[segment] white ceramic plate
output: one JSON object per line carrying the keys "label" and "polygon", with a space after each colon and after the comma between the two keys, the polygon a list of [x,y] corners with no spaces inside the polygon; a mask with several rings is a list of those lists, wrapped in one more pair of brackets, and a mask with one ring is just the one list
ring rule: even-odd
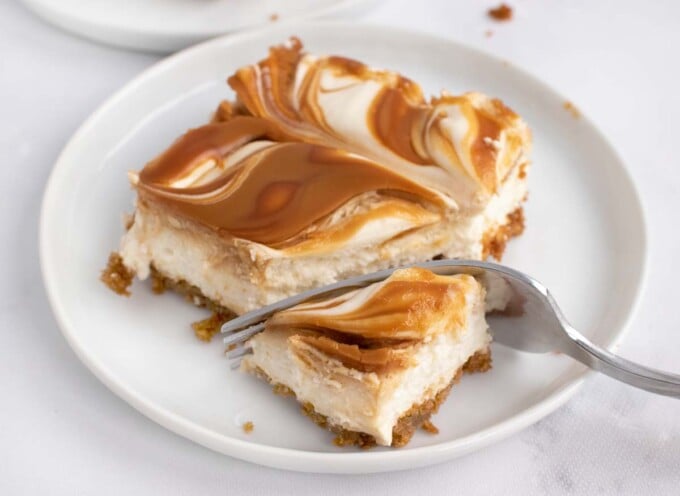
{"label": "white ceramic plate", "polygon": [[248,28],[252,28],[275,22],[285,22],[316,18],[343,17],[357,15],[371,7],[377,0],[88,0],[23,0],[26,5],[45,20],[63,29],[93,40],[121,47],[154,52],[170,53],[207,39]]}
{"label": "white ceramic plate", "polygon": [[[433,464],[479,448],[511,434],[547,415],[568,399],[584,376],[585,369],[564,356],[524,354],[495,345],[493,371],[465,377],[434,419],[440,435],[417,433],[408,448],[362,451],[335,448],[330,435],[301,415],[295,402],[273,395],[267,385],[247,375],[229,371],[219,339],[207,345],[194,338],[188,324],[206,315],[174,295],[154,296],[147,285],[135,283],[131,299],[121,298],[97,280],[109,252],[117,247],[122,230],[121,213],[131,210],[133,197],[125,171],[140,167],[187,129],[205,122],[219,100],[232,95],[224,80],[235,68],[262,58],[269,46],[297,33],[314,53],[339,53],[401,71],[422,83],[428,93],[445,87],[454,92],[476,89],[500,97],[524,116],[534,130],[535,146],[525,235],[509,244],[504,262],[536,277],[550,287],[574,324],[598,344],[610,346],[619,338],[635,306],[643,278],[645,259],[645,233],[640,204],[625,167],[603,137],[585,118],[576,119],[563,108],[564,99],[531,76],[491,56],[440,38],[381,27],[336,23],[316,23],[258,31],[210,41],[160,62],[124,87],[87,120],[65,148],[54,169],[45,194],[41,222],[41,257],[45,284],[61,330],[80,358],[110,389],[153,420],[175,432],[222,453],[258,463],[291,470],[347,473],[396,470]],[[255,431],[246,435],[240,425],[247,420],[254,421]]]}

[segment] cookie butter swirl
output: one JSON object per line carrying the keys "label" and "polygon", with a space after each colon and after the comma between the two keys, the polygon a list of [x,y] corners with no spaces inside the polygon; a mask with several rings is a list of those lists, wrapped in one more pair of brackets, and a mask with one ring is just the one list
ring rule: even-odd
{"label": "cookie butter swirl", "polygon": [[[259,118],[238,116],[226,122],[210,124],[190,131],[180,138],[165,152],[147,165],[133,181],[141,192],[164,202],[175,211],[225,234],[293,252],[329,249],[335,244],[344,243],[360,234],[372,220],[385,226],[388,236],[437,221],[446,203],[441,195],[373,161],[345,151],[325,146],[296,142],[277,142],[282,133],[269,122]],[[348,205],[354,207],[353,215],[344,216],[333,215]],[[361,208],[360,199],[369,197],[372,201],[369,208]]]}
{"label": "cookie butter swirl", "polygon": [[462,207],[474,205],[477,200],[494,193],[512,168],[520,162],[530,140],[529,130],[518,116],[499,101],[477,93],[470,93],[459,96],[442,95],[427,102],[418,85],[397,73],[372,69],[356,61],[341,57],[317,57],[303,53],[301,43],[294,39],[287,45],[272,48],[267,59],[239,70],[228,80],[240,101],[250,113],[275,123],[288,135],[300,140],[328,145],[357,153],[384,164],[450,196]]}
{"label": "cookie butter swirl", "polygon": [[409,347],[430,339],[433,335],[443,332],[458,332],[465,328],[467,316],[467,296],[470,292],[483,291],[480,284],[472,277],[467,275],[441,276],[421,268],[410,268],[396,271],[387,280],[324,301],[302,304],[274,315],[266,323],[268,329],[295,329],[303,332],[292,337],[293,343],[302,351],[309,347],[339,360],[349,367],[364,370],[380,370],[407,364],[403,361],[410,355]]}

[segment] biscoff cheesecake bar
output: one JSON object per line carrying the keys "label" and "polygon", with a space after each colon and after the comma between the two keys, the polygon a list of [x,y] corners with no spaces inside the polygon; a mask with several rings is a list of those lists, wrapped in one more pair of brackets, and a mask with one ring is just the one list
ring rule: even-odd
{"label": "biscoff cheesecake bar", "polygon": [[265,330],[248,341],[253,353],[244,357],[241,368],[270,382],[277,392],[286,392],[295,396],[312,419],[336,433],[336,444],[402,446],[408,443],[416,429],[426,423],[445,399],[452,385],[458,381],[463,371],[484,371],[491,367],[490,338],[485,318],[485,288],[469,275],[441,276],[421,268],[399,269],[386,280],[330,299],[302,304],[273,315],[266,323]]}

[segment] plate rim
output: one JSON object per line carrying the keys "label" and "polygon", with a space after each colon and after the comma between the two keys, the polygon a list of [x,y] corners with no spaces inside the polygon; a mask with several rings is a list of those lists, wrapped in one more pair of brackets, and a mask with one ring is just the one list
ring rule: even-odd
{"label": "plate rim", "polygon": [[[69,139],[56,159],[43,193],[39,224],[39,251],[41,275],[51,309],[62,334],[81,362],[110,390],[142,414],[171,431],[212,450],[247,461],[275,468],[303,472],[326,473],[372,473],[402,470],[440,463],[482,448],[518,432],[553,412],[574,395],[587,377],[594,373],[584,368],[579,374],[543,400],[491,426],[463,437],[435,445],[399,450],[331,453],[264,445],[216,433],[167,409],[160,407],[118,382],[114,374],[87,354],[86,350],[80,346],[67,316],[66,305],[60,299],[57,279],[50,264],[48,240],[49,219],[54,209],[50,207],[58,201],[57,186],[71,150],[76,148],[89,130],[101,120],[101,116],[147,79],[213,45],[228,45],[264,35],[269,31],[279,29],[280,24],[219,37],[192,46],[157,62],[138,74],[107,98],[88,116]],[[640,223],[640,262],[636,286],[632,294],[632,301],[625,314],[618,329],[604,346],[609,349],[615,348],[629,331],[631,322],[639,309],[647,279],[649,262],[648,229],[644,206],[632,176],[618,152],[595,124],[584,115],[580,116],[616,160],[622,179],[628,183]],[[326,27],[353,30],[370,30],[380,36],[399,36],[414,37],[444,44],[451,44],[485,58],[504,63],[503,58],[462,42],[422,31],[367,23],[355,24],[343,21],[299,21],[285,25],[322,29]],[[537,77],[513,63],[512,68],[559,99],[563,99],[560,93]]]}
{"label": "plate rim", "polygon": [[[160,23],[155,30],[151,30],[108,23],[86,17],[73,12],[68,12],[54,5],[48,0],[20,0],[26,8],[42,20],[70,34],[99,43],[120,48],[164,54],[187,48],[203,41],[234,34],[269,28],[266,22],[224,30],[216,29],[203,30],[197,29],[187,29],[180,31],[166,28]],[[294,16],[276,20],[276,25],[301,23],[321,18],[340,17],[372,8],[383,0],[337,0],[335,4],[322,7]]]}

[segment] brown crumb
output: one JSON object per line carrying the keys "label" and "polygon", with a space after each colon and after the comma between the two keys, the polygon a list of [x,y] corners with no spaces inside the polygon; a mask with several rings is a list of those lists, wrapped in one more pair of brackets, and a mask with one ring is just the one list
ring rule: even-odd
{"label": "brown crumb", "polygon": [[112,252],[109,257],[106,268],[101,272],[100,279],[103,283],[107,285],[111,290],[120,295],[126,296],[130,296],[129,286],[132,284],[134,273],[124,265],[122,258],[117,252]]}
{"label": "brown crumb", "polygon": [[485,37],[489,38],[493,36],[494,32],[491,30],[486,30],[484,34],[485,34]]}
{"label": "brown crumb", "polygon": [[512,19],[513,13],[513,9],[505,3],[501,3],[498,7],[489,9],[488,14],[491,18],[497,21],[508,21]]}
{"label": "brown crumb", "polygon": [[208,343],[212,338],[212,337],[220,331],[222,325],[233,317],[233,315],[214,312],[209,318],[196,322],[192,323],[191,326],[197,338]]}
{"label": "brown crumb", "polygon": [[254,429],[254,425],[252,421],[248,421],[244,423],[243,422],[242,428],[244,432],[248,434],[252,432]]}
{"label": "brown crumb", "polygon": [[206,308],[214,312],[227,316],[235,317],[235,315],[231,310],[208,298],[201,292],[199,288],[190,284],[183,280],[175,280],[164,275],[151,264],[151,275],[152,281],[159,278],[159,282],[153,282],[151,286],[155,285],[159,288],[161,287],[165,290],[173,290],[186,298],[186,300],[199,307]]}
{"label": "brown crumb", "polygon": [[269,16],[269,20],[272,22],[274,22],[278,20],[279,19],[279,15],[277,13],[273,13]]}
{"label": "brown crumb", "polygon": [[573,118],[577,119],[581,117],[581,114],[579,110],[573,103],[569,101],[565,101],[563,104],[563,108],[569,112]]}
{"label": "brown crumb", "polygon": [[237,344],[235,343],[233,343],[228,346],[227,347],[225,351],[228,352],[233,350],[237,348]]}
{"label": "brown crumb", "polygon": [[439,429],[429,420],[427,420],[422,423],[421,428],[421,429],[430,434],[439,434]]}

